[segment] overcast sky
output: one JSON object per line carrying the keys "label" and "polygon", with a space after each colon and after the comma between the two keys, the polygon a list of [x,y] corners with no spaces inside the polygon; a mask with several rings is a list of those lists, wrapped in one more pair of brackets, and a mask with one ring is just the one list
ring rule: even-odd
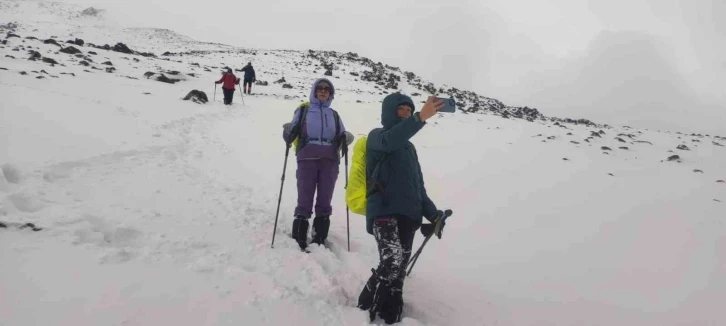
{"label": "overcast sky", "polygon": [[508,104],[536,107],[547,115],[576,118],[585,117],[597,122],[700,132],[719,132],[726,136],[726,80],[726,0],[495,0],[474,1],[384,0],[349,1],[339,0],[216,0],[196,1],[174,0],[127,0],[119,1],[63,0],[106,9],[108,16],[131,26],[168,28],[196,39],[255,48],[335,50],[345,52],[351,51],[416,73],[437,83],[445,83],[499,99]]}

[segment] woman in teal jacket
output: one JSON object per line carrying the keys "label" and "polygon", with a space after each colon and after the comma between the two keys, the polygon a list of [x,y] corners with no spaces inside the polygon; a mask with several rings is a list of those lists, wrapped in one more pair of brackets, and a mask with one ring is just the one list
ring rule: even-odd
{"label": "woman in teal jacket", "polygon": [[443,102],[433,97],[429,98],[419,114],[415,112],[415,106],[410,97],[399,93],[389,94],[383,101],[381,119],[383,127],[371,131],[367,138],[366,161],[366,177],[369,183],[366,211],[367,225],[367,232],[375,236],[381,260],[377,269],[372,270],[373,274],[366,283],[359,297],[358,308],[370,311],[371,322],[378,314],[387,324],[400,321],[403,303],[402,292],[405,269],[411,254],[411,248],[416,230],[422,225],[422,216],[433,222],[438,215],[443,216],[443,212],[438,210],[427,194],[415,146],[408,140],[424,127],[426,121],[443,107]]}

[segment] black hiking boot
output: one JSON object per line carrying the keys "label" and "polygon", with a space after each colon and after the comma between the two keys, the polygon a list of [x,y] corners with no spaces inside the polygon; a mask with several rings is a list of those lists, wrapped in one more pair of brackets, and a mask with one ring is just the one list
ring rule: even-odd
{"label": "black hiking boot", "polygon": [[302,251],[306,251],[307,245],[307,236],[309,225],[308,219],[303,216],[296,216],[293,222],[292,234],[292,238],[296,240]]}
{"label": "black hiking boot", "polygon": [[313,221],[312,238],[312,242],[321,245],[325,245],[325,241],[327,237],[330,225],[330,221],[329,216],[316,216]]}
{"label": "black hiking boot", "polygon": [[375,269],[371,269],[372,275],[368,280],[359,296],[358,301],[357,307],[362,310],[369,310],[373,304],[375,293],[379,284],[379,280]]}

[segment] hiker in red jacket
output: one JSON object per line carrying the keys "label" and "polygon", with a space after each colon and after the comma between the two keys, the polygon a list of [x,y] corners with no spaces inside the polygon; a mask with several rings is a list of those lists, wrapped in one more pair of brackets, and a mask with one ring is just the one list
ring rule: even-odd
{"label": "hiker in red jacket", "polygon": [[215,84],[223,84],[222,87],[224,95],[224,105],[232,105],[233,95],[235,91],[235,85],[239,85],[239,80],[233,73],[231,68],[228,68],[219,81],[215,82]]}

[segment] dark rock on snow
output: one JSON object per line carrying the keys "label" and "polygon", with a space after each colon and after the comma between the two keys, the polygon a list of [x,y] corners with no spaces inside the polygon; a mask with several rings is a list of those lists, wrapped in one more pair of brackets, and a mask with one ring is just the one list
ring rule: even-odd
{"label": "dark rock on snow", "polygon": [[68,47],[61,49],[60,52],[70,54],[78,54],[82,53],[81,51],[76,48],[72,46],[68,46]]}
{"label": "dark rock on snow", "polygon": [[41,60],[44,62],[49,63],[53,65],[58,64],[58,62],[51,58],[45,57]]}
{"label": "dark rock on snow", "polygon": [[680,161],[680,159],[679,155],[673,155],[669,157],[668,156],[667,161]]}
{"label": "dark rock on snow", "polygon": [[207,96],[204,92],[197,90],[192,90],[182,99],[185,100],[191,100],[196,103],[200,104],[204,104],[208,102],[208,98]]}
{"label": "dark rock on snow", "polygon": [[690,150],[686,145],[682,144],[678,146],[677,145],[677,149],[682,150]]}
{"label": "dark rock on snow", "polygon": [[173,79],[169,78],[162,74],[160,76],[156,78],[156,80],[161,82],[173,84],[180,81],[180,79]]}

